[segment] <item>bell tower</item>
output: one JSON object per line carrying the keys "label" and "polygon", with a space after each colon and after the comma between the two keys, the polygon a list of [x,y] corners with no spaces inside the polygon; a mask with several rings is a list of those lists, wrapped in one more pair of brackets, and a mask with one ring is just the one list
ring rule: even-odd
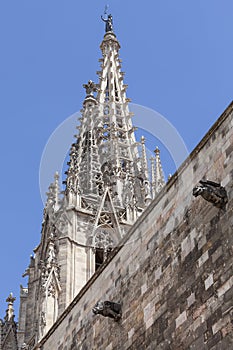
{"label": "bell tower", "polygon": [[102,54],[100,69],[97,73],[99,78],[98,84],[90,80],[83,86],[86,93],[81,111],[80,123],[75,141],[70,148],[69,160],[64,183],[65,188],[62,193],[59,186],[59,176],[56,172],[53,182],[50,186],[47,195],[47,201],[44,211],[40,243],[35,249],[28,268],[25,273],[28,277],[28,289],[24,294],[24,305],[25,321],[20,330],[21,334],[20,340],[31,346],[44,336],[53,324],[107,257],[118,245],[122,238],[147,206],[165,184],[158,150],[152,161],[152,175],[149,170],[144,137],[137,143],[135,136],[135,129],[132,123],[132,114],[129,109],[130,100],[126,95],[127,85],[124,84],[124,74],[121,70],[121,61],[119,57],[120,45],[113,30],[112,16],[108,15],[107,19],[102,18],[106,23],[105,35],[100,46]]}

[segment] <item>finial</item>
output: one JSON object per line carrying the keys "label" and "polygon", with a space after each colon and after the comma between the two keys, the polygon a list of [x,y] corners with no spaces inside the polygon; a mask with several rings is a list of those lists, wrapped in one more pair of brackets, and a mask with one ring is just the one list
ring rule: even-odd
{"label": "finial", "polygon": [[8,307],[6,311],[6,313],[5,320],[8,321],[14,320],[14,311],[13,304],[16,299],[17,298],[13,297],[13,293],[10,293],[10,294],[6,300],[7,304],[8,302]]}
{"label": "finial", "polygon": [[109,14],[107,18],[103,18],[106,17],[108,8],[108,5],[105,6],[104,17],[101,15],[101,19],[106,23],[105,30],[106,33],[111,32],[113,32],[113,19],[111,14]]}
{"label": "finial", "polygon": [[97,84],[96,84],[91,80],[89,80],[87,84],[83,84],[83,86],[86,90],[86,94],[89,95],[93,96],[93,93],[98,91],[98,89]]}
{"label": "finial", "polygon": [[157,145],[156,148],[154,151],[155,154],[158,155],[160,154],[160,151]]}
{"label": "finial", "polygon": [[6,300],[7,303],[12,305],[16,299],[17,298],[13,297],[13,293],[10,293],[7,299]]}
{"label": "finial", "polygon": [[141,136],[141,143],[144,144],[145,142],[145,137],[143,136]]}

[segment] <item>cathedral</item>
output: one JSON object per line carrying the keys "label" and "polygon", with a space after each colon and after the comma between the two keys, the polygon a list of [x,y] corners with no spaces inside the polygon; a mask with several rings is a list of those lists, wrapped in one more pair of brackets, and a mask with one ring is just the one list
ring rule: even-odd
{"label": "cathedral", "polygon": [[113,30],[112,15],[102,19],[105,23],[105,34],[100,47],[102,54],[97,84],[90,80],[84,85],[85,93],[76,141],[71,145],[63,192],[60,187],[59,173],[55,174],[47,193],[47,201],[44,209],[40,241],[24,274],[28,279],[27,287],[20,286],[20,306],[18,323],[14,319],[14,297],[11,293],[6,300],[8,306],[5,317],[0,324],[0,350],[70,350],[81,349],[85,350],[164,349],[178,350],[195,349],[233,349],[233,277],[232,273],[233,245],[232,233],[233,223],[232,207],[233,203],[233,104],[230,105],[174,175],[165,183],[159,149],[155,147],[154,156],[149,159],[144,137],[137,143],[127,95],[119,54],[120,44]]}

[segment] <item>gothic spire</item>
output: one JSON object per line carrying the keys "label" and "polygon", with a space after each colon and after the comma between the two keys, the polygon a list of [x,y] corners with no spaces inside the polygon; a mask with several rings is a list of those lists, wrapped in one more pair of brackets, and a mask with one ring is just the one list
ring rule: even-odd
{"label": "gothic spire", "polygon": [[[115,205],[125,207],[128,202],[128,195],[127,193],[130,187],[136,207],[144,208],[146,200],[144,186],[140,181],[148,179],[148,171],[147,167],[140,163],[139,154],[131,119],[132,114],[129,110],[128,103],[130,101],[126,96],[127,85],[124,84],[123,79],[124,74],[121,70],[121,61],[119,57],[120,44],[112,30],[107,30],[100,47],[102,52],[101,65],[101,70],[97,73],[99,76],[99,83],[97,84],[90,80],[82,86],[86,89],[86,96],[83,103],[82,116],[80,119],[79,133],[77,137],[77,142],[72,145],[66,183],[66,193],[74,192],[76,197],[78,192],[85,200],[96,199],[103,194],[106,188],[108,187]],[[146,155],[144,151],[144,165]]]}
{"label": "gothic spire", "polygon": [[151,189],[149,176],[148,167],[147,157],[146,153],[145,138],[143,135],[141,138],[141,157],[142,169],[143,177],[144,181],[143,182],[145,194],[145,203],[148,204],[150,203],[152,198],[151,195]]}
{"label": "gothic spire", "polygon": [[[85,93],[78,131],[75,142],[71,145],[68,166],[66,173],[64,197],[60,199],[59,178],[57,172],[47,194],[48,197],[44,212],[40,244],[34,250],[35,254],[25,275],[28,275],[28,292],[26,298],[21,298],[22,312],[20,320],[20,347],[23,343],[32,344],[42,338],[85,284],[107,257],[111,250],[118,246],[122,238],[137,219],[151,200],[151,180],[148,167],[145,139],[141,138],[141,142],[136,142],[135,129],[132,124],[132,114],[128,104],[130,100],[126,95],[127,86],[124,82],[124,74],[121,70],[121,61],[119,57],[120,45],[113,31],[112,18],[109,14],[108,19],[104,18],[106,25],[104,38],[100,46],[102,54],[100,71],[97,73],[100,80],[96,83],[90,80],[84,85]],[[159,156],[156,152],[153,175],[154,181],[153,186],[154,196],[164,181]],[[10,303],[8,315],[13,314]]]}
{"label": "gothic spire", "polygon": [[4,316],[4,320],[0,320],[0,349],[18,349],[17,338],[17,324],[14,320],[15,315],[14,314],[14,309],[13,304],[16,299],[11,292],[6,301],[8,304],[5,317]]}
{"label": "gothic spire", "polygon": [[46,194],[47,196],[47,200],[45,209],[54,209],[55,211],[58,210],[59,206],[59,196],[60,192],[59,179],[59,175],[57,171],[54,175],[54,180],[50,185]]}

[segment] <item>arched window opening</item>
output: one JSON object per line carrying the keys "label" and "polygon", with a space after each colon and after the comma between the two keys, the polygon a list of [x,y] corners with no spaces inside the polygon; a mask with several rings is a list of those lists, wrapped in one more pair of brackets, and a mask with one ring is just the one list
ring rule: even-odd
{"label": "arched window opening", "polygon": [[115,89],[115,99],[117,103],[119,100],[118,90],[117,87],[116,80],[114,80],[114,83],[115,87],[114,85]]}
{"label": "arched window opening", "polygon": [[108,102],[109,100],[109,81],[107,77],[107,83],[105,93],[105,102]]}
{"label": "arched window opening", "polygon": [[95,271],[99,270],[98,269],[108,257],[110,253],[112,250],[112,248],[109,248],[106,250],[100,248],[96,248],[95,251]]}
{"label": "arched window opening", "polygon": [[93,241],[94,250],[95,256],[95,271],[99,270],[98,269],[103,263],[106,260],[113,248],[113,241],[111,237],[110,236],[110,228],[103,228],[98,227],[96,231]]}
{"label": "arched window opening", "polygon": [[95,271],[97,271],[100,266],[101,266],[104,261],[104,250],[99,248],[98,247],[95,251]]}

